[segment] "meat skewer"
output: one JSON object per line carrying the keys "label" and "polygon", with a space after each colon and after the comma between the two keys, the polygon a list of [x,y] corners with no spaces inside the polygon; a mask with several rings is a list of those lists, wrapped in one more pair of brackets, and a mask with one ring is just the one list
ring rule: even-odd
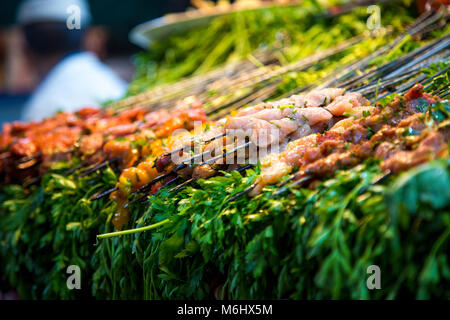
{"label": "meat skewer", "polygon": [[[300,167],[299,171],[291,176],[280,184],[279,187],[283,186],[294,180],[294,183],[275,192],[272,196],[276,196],[284,192],[293,187],[301,185],[315,178],[332,173],[339,168],[340,165],[352,167],[371,156],[384,159],[381,167],[386,172],[378,179],[382,179],[391,173],[395,173],[401,170],[390,165],[388,161],[393,161],[395,154],[399,155],[402,152],[405,128],[413,128],[414,132],[420,132],[426,129],[422,114],[418,109],[418,113],[405,113],[400,122],[394,121],[386,124],[369,139],[363,139],[349,147],[347,143],[353,143],[352,139],[346,140],[346,131],[342,135],[345,139],[339,139],[336,149],[331,153],[325,154],[311,162],[304,159],[299,159]],[[420,97],[418,91],[422,87],[418,85],[410,92],[412,99],[406,101],[405,103],[412,105],[424,96]],[[406,169],[411,166],[421,163],[429,158],[421,156],[414,159],[408,158],[408,165],[401,169]],[[428,104],[430,105],[436,101],[432,96],[425,96]],[[447,143],[440,143],[438,155],[446,150],[444,147]],[[395,104],[399,105],[399,100],[392,102],[390,107],[395,107]],[[430,133],[425,131],[420,137],[425,137]],[[373,145],[377,145],[380,141],[384,141],[376,148],[372,148]],[[397,145],[388,142],[393,140]],[[395,142],[396,139],[400,139],[400,142]]]}
{"label": "meat skewer", "polygon": [[[286,100],[277,102],[278,105],[270,104],[262,104],[244,109],[237,113],[237,115],[228,119],[221,124],[222,127],[218,129],[223,133],[228,129],[244,129],[258,128],[258,126],[265,125],[268,120],[272,122],[268,124],[278,124],[278,121],[288,117],[293,118],[290,120],[298,121],[309,122],[310,125],[314,125],[323,120],[315,118],[320,117],[324,120],[328,120],[332,118],[331,114],[322,108],[318,109],[312,109],[317,108],[324,103],[325,96],[315,95],[315,92],[312,92],[307,100],[305,101],[312,104],[305,109],[304,101],[299,101],[304,97],[294,97],[291,99],[299,99],[296,106],[294,100],[284,99]],[[192,157],[187,159],[183,159],[183,163],[193,162],[201,155],[197,154]],[[337,97],[344,90],[340,90],[329,98],[331,100]],[[288,107],[284,111],[277,107],[285,103]],[[307,115],[311,115],[311,119],[307,119]],[[316,101],[312,99],[323,99]],[[157,164],[159,168],[164,167]]]}
{"label": "meat skewer", "polygon": [[[284,101],[271,104],[267,106],[261,106],[252,107],[242,110],[237,117],[228,119],[227,122],[231,128],[242,127],[240,120],[245,118],[249,122],[260,123],[264,117],[268,116],[272,113],[276,115],[275,119],[281,119],[285,116],[292,116],[298,111],[298,118],[303,119],[307,113],[310,118],[309,123],[315,125],[322,121],[329,121],[332,117],[333,113],[338,116],[342,116],[345,111],[345,106],[343,107],[344,102],[348,103],[347,108],[353,108],[352,104],[344,99],[353,100],[349,98],[354,98],[356,104],[358,100],[364,104],[368,103],[359,95],[350,93],[345,96],[346,98],[339,99],[339,94],[343,94],[341,89],[332,89],[331,92],[334,92],[331,98],[314,92],[308,95],[292,97],[295,100]],[[249,146],[253,143],[250,140],[249,142],[239,145],[226,152],[202,162],[197,168],[216,162],[221,159],[233,154],[239,150]],[[182,164],[178,164],[173,171],[178,171],[187,167],[189,162],[191,162],[200,156],[208,154],[208,150],[200,155],[195,155],[188,159],[184,159]],[[340,103],[330,104],[329,109],[326,105],[323,109],[315,106],[322,104],[328,99],[328,102],[335,98]],[[326,117],[318,118],[324,120],[314,120],[314,112],[325,113]],[[287,108],[283,111],[278,106],[284,104],[292,104],[291,108]],[[161,171],[165,169],[157,164],[157,168]],[[252,114],[258,116],[255,118],[247,118]],[[300,104],[298,108],[294,108],[294,103]],[[305,108],[305,104],[310,105]],[[340,105],[340,109],[335,107]],[[154,180],[148,184],[154,183]],[[279,120],[271,120],[274,122]],[[149,185],[145,185],[145,189]],[[165,175],[160,176],[165,178]],[[169,172],[165,174],[170,174],[170,170]]]}
{"label": "meat skewer", "polygon": [[[419,138],[415,141],[418,145],[417,149],[409,150],[403,150],[400,144],[390,146],[396,149],[394,153],[389,153],[384,157],[377,155],[377,151],[370,155],[383,160],[380,166],[384,171],[381,175],[375,178],[369,185],[376,184],[390,175],[404,171],[436,158],[448,157],[448,150],[446,147],[449,140],[448,136],[449,132],[447,127],[447,132],[442,133],[437,130],[423,132]],[[276,196],[294,187],[300,186],[305,182],[328,174],[336,169],[336,164],[329,159],[325,158],[318,161],[318,163],[305,167],[309,174],[305,175],[298,174],[294,177],[295,182],[287,187],[279,190],[273,195]],[[357,159],[353,159],[354,163],[349,166],[352,167],[364,159],[368,155],[365,155]],[[344,152],[339,158],[344,159],[350,155]],[[328,166],[324,166],[320,168],[324,161],[329,161]],[[368,189],[368,186],[360,191],[360,193]],[[314,167],[320,167],[315,170]]]}
{"label": "meat skewer", "polygon": [[[339,94],[343,94],[343,90],[337,89],[331,89],[333,93],[331,97],[328,97],[315,92],[305,95],[292,97],[292,100],[287,99],[265,105],[259,105],[241,110],[235,117],[228,118],[224,123],[222,130],[244,128],[242,129],[253,128],[256,133],[258,128],[267,128],[266,123],[272,124],[280,124],[279,129],[284,122],[289,127],[286,127],[287,133],[280,136],[284,139],[288,135],[291,134],[300,127],[300,132],[295,132],[298,134],[305,134],[303,132],[310,132],[311,128],[306,131],[302,128],[303,124],[310,124],[306,127],[316,126],[314,130],[321,130],[320,126],[327,125],[333,116],[338,117],[343,116],[346,110],[350,110],[355,106],[347,101],[354,97],[354,103],[358,105],[358,103],[368,104],[368,102],[359,95],[351,93],[346,94],[343,98]],[[243,148],[248,147],[254,142],[260,147],[262,142],[258,140],[258,135],[252,134],[250,141],[233,147],[229,151],[210,158],[202,162],[199,166],[213,163]],[[188,164],[209,155],[211,148],[206,144],[205,151],[188,158],[181,159],[181,163],[175,167],[174,171],[178,171],[187,167]],[[156,166],[159,171],[163,171],[170,163],[161,164],[157,162],[167,159],[159,157],[156,161]],[[332,103],[326,104],[327,98],[329,103],[331,100],[336,99],[336,103]],[[325,107],[317,107],[324,103]],[[234,146],[232,142],[228,147]]]}
{"label": "meat skewer", "polygon": [[[205,122],[207,119],[205,114],[201,107],[200,103],[189,98],[187,102],[183,101],[169,113],[164,109],[166,116],[162,116],[160,111],[150,113],[147,117],[145,127],[151,127],[152,131],[149,135],[136,133],[134,129],[132,134],[124,136],[121,141],[109,141],[104,144],[103,151],[110,160],[118,157],[123,159],[123,155],[127,153],[130,159],[126,163],[122,163],[122,168],[128,167],[134,164],[142,155],[134,153],[129,149],[133,146],[128,142],[123,140],[123,139],[130,140],[130,142],[142,140],[146,143],[153,138],[153,132],[156,139],[167,137],[176,129],[190,129],[193,125],[195,121]],[[99,168],[95,167],[92,168],[88,167],[78,176],[81,177],[87,175],[106,165],[98,164]],[[150,117],[157,119],[150,120]]]}
{"label": "meat skewer", "polygon": [[[13,177],[16,169],[23,170],[39,164],[38,172],[24,172],[21,176],[41,174],[50,166],[52,162],[64,159],[69,160],[74,156],[83,157],[84,161],[78,166],[65,173],[70,174],[92,163],[81,173],[81,177],[89,174],[117,161],[123,166],[130,165],[123,162],[123,157],[109,156],[107,151],[108,141],[115,139],[128,139],[129,142],[122,142],[129,151],[123,150],[123,152],[131,154],[132,142],[141,139],[148,139],[147,136],[163,137],[171,133],[175,129],[193,125],[195,120],[206,121],[206,116],[198,101],[191,99],[182,102],[170,113],[166,110],[150,113],[140,108],[125,111],[115,116],[109,111],[102,113],[98,110],[87,107],[75,114],[68,113],[58,115],[53,118],[46,119],[42,122],[23,124],[19,123],[10,125],[4,129],[1,139],[5,146],[13,144],[10,149],[13,153],[13,158],[22,153],[26,155],[14,162],[9,154],[0,160],[2,171],[6,171],[6,178]],[[37,136],[41,141],[46,150],[36,152],[36,145],[32,144],[34,140],[18,139],[12,137],[25,130],[25,134]],[[45,135],[53,135],[57,133],[58,137],[52,136],[51,141],[56,141],[56,146],[65,143],[68,147],[54,148],[52,143],[48,143],[49,138]],[[66,133],[71,134],[71,131],[75,134],[67,138]],[[41,139],[40,134],[47,138]],[[112,153],[116,152],[110,148]]]}
{"label": "meat skewer", "polygon": [[[422,92],[423,88],[421,85],[416,85],[409,93],[405,95],[406,99],[402,100],[398,98],[388,108],[391,115],[382,113],[387,108],[378,108],[369,116],[356,121],[350,127],[345,130],[340,132],[338,137],[325,137],[331,135],[335,129],[339,129],[339,124],[335,124],[338,128],[332,128],[319,139],[315,137],[311,139],[303,141],[299,140],[291,144],[298,144],[298,148],[292,147],[293,153],[288,151],[275,160],[276,167],[263,168],[259,181],[245,190],[253,195],[257,195],[265,184],[275,182],[286,174],[286,170],[292,170],[296,165],[297,159],[300,159],[300,167],[305,165],[310,161],[314,161],[332,151],[337,152],[341,151],[344,146],[343,142],[349,142],[354,143],[355,136],[361,141],[365,141],[366,133],[365,127],[370,128],[371,131],[376,132],[381,125],[392,123],[394,124],[407,116],[421,112],[413,106],[421,99],[425,99],[429,104],[436,103],[436,98]],[[279,184],[279,188],[295,179],[299,179],[299,174],[294,174]],[[290,157],[291,166],[281,165],[284,162],[278,158]],[[306,176],[294,184],[297,185],[307,182],[311,177]],[[286,191],[286,187],[278,191],[276,195]],[[379,121],[380,111],[382,115],[383,121]],[[407,108],[401,107],[405,104],[409,104]],[[325,154],[323,154],[321,148],[325,149]],[[330,146],[335,149],[328,150]],[[336,149],[336,145],[342,149]],[[357,133],[359,131],[363,132],[363,134]],[[346,138],[351,140],[346,141]],[[314,155],[311,159],[311,154]],[[400,112],[397,110],[401,108]],[[308,148],[316,147],[312,149]]]}
{"label": "meat skewer", "polygon": [[[117,186],[118,190],[112,189],[111,197],[117,201],[119,211],[112,221],[118,230],[128,221],[128,212],[124,210],[130,194],[146,190],[156,182],[168,177],[175,173],[184,177],[191,176],[195,179],[204,178],[214,175],[216,171],[212,166],[221,165],[222,159],[236,155],[238,151],[246,149],[254,144],[259,148],[273,146],[274,142],[284,142],[288,136],[302,136],[311,132],[324,130],[332,122],[343,116],[346,111],[356,110],[360,105],[367,105],[368,101],[358,94],[354,93],[347,93],[343,96],[343,90],[332,88],[312,92],[280,101],[248,107],[237,112],[236,116],[220,120],[199,139],[206,142],[212,137],[219,136],[231,129],[253,130],[247,142],[241,143],[226,135],[221,139],[216,139],[207,144],[201,146],[204,151],[191,157],[182,157],[179,164],[167,160],[167,154],[156,159],[156,169],[163,174],[157,175],[155,171],[155,166],[145,161],[134,167],[128,169],[122,173]],[[190,163],[203,158],[203,161],[198,165],[191,168]],[[222,150],[221,145],[224,141],[227,151],[217,154],[217,150]],[[263,140],[259,129],[267,130]],[[187,147],[191,147],[192,138],[189,138]],[[178,144],[172,148],[179,151]],[[203,157],[208,155],[212,157],[205,160]],[[183,146],[183,155],[185,151]]]}
{"label": "meat skewer", "polygon": [[[216,160],[220,159],[224,157],[223,153],[222,155],[216,156],[218,157],[213,158],[209,161],[202,163],[202,165],[206,164],[210,162],[214,162]],[[182,169],[186,167],[186,164],[181,164],[174,170],[176,171]],[[432,78],[442,73],[444,71],[440,71],[439,73],[432,76],[431,78]],[[256,186],[250,186],[248,192]],[[361,110],[364,112],[368,112],[367,108],[366,110]],[[194,157],[190,159],[188,160],[193,160]],[[194,156],[197,157],[198,155]],[[345,122],[344,120],[343,122]],[[201,167],[200,165],[199,167]]]}

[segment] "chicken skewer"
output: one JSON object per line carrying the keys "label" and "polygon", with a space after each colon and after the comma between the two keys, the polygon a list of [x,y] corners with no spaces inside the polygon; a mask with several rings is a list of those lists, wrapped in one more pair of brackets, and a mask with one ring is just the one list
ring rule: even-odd
{"label": "chicken skewer", "polygon": [[[308,166],[322,159],[328,159],[324,161],[336,158],[342,160],[344,165],[346,160],[350,162],[346,164],[352,164],[355,159],[346,157],[350,154],[355,153],[355,147],[349,147],[352,145],[365,145],[367,148],[370,144],[364,144],[371,139],[371,142],[377,141],[381,141],[386,138],[383,134],[387,131],[386,127],[391,128],[397,126],[402,128],[407,124],[417,124],[418,120],[421,116],[421,108],[416,107],[425,100],[428,105],[436,103],[437,99],[431,95],[423,93],[423,86],[417,85],[406,94],[404,99],[398,98],[384,108],[378,107],[369,115],[356,121],[346,128],[338,123],[329,131],[323,135],[312,138],[312,141],[298,141],[296,148],[291,148],[292,152],[287,152],[283,154],[275,161],[276,167],[270,162],[268,166],[263,166],[261,174],[251,191],[251,195],[255,195],[261,192],[262,188],[268,184],[277,182],[290,171],[298,167],[300,171],[284,180],[279,186],[282,186],[294,180],[297,180],[296,184],[300,184],[309,180],[316,175],[312,174],[306,174]],[[423,129],[418,124],[416,130]],[[284,164],[280,166],[280,162]],[[332,163],[337,163],[336,160]],[[340,157],[344,155],[342,159]]]}
{"label": "chicken skewer", "polygon": [[[346,163],[345,168],[350,168],[356,166],[369,157],[376,159],[381,159],[380,167],[384,172],[369,184],[371,185],[376,184],[392,174],[396,174],[437,158],[444,158],[449,156],[447,145],[450,139],[450,127],[448,121],[444,126],[440,126],[429,131],[424,124],[419,135],[407,140],[405,137],[405,127],[400,125],[397,127],[386,128],[378,135],[388,132],[390,137],[377,147],[369,151],[364,150],[364,146],[369,144],[374,145],[376,138],[368,141],[361,145],[353,145],[350,151],[333,154],[321,159],[302,168],[300,172],[292,176],[290,180],[295,182],[275,192],[272,196],[277,196],[283,193],[289,189],[303,185],[311,180],[326,176],[340,169],[342,162]],[[406,122],[411,119],[405,119]]]}
{"label": "chicken skewer", "polygon": [[[416,85],[415,88],[411,89],[409,93],[409,97],[414,97],[415,101],[422,99],[424,99],[420,101],[428,101],[429,105],[436,101],[436,96],[432,97],[426,94],[420,98],[421,93],[422,94],[423,87],[419,85]],[[297,180],[290,187],[302,184],[310,180],[315,176],[311,175],[306,175],[303,177],[299,178],[299,175],[295,174],[289,177],[282,182],[278,186],[280,187],[294,180]],[[241,194],[247,193],[251,191],[257,187],[257,183],[248,188],[243,192]],[[283,188],[274,194],[276,195],[286,192],[287,188]],[[439,72],[429,78],[431,79],[443,72]],[[414,101],[409,101],[410,104],[414,104]],[[414,110],[412,111],[420,112],[420,110]],[[254,191],[255,194],[258,193]],[[406,97],[408,98],[408,94]],[[301,164],[305,164],[304,162]],[[423,110],[423,105],[422,108]]]}

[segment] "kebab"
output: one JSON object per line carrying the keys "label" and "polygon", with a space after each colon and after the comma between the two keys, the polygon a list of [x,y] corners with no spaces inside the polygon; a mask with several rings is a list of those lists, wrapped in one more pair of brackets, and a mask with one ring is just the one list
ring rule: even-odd
{"label": "kebab", "polygon": [[[153,137],[163,137],[172,131],[184,126],[191,126],[194,120],[206,121],[206,117],[199,102],[191,97],[177,104],[172,112],[163,109],[153,112],[149,112],[142,108],[134,108],[115,115],[109,110],[102,112],[98,109],[86,108],[76,113],[62,113],[38,123],[23,124],[18,122],[5,126],[2,136],[2,146],[8,149],[8,156],[1,159],[2,167],[6,174],[6,179],[10,180],[18,170],[23,170],[40,163],[39,171],[40,175],[47,171],[54,161],[63,160],[69,160],[74,156],[79,157],[83,160],[82,164],[72,169],[70,173],[92,163],[83,173],[90,173],[109,163],[120,160],[120,167],[128,167],[140,158],[133,145],[138,141],[144,142]],[[36,173],[28,171],[19,172],[19,176],[28,176]],[[20,165],[16,165],[19,160]]]}
{"label": "kebab", "polygon": [[[174,131],[178,129],[185,129],[190,130],[193,126],[195,121],[206,122],[207,117],[201,106],[201,103],[193,97],[189,97],[178,103],[171,111],[164,109],[151,112],[145,116],[143,121],[131,125],[124,128],[112,128],[114,134],[109,136],[109,138],[104,138],[101,144],[96,144],[100,147],[94,149],[101,158],[101,161],[96,161],[94,166],[86,169],[80,174],[83,176],[98,170],[98,166],[103,166],[105,162],[115,159],[119,159],[119,168],[122,170],[131,166],[140,159],[144,159],[150,154],[154,153],[155,148],[162,148],[162,139],[167,137]],[[95,139],[95,136],[90,135],[85,139]]]}
{"label": "kebab", "polygon": [[[364,110],[372,108],[367,106],[370,103],[359,94],[350,92],[343,95],[344,90],[337,88],[329,88],[291,97],[291,98],[265,104],[261,104],[238,111],[235,116],[220,120],[199,138],[210,143],[203,145],[201,156],[214,155],[196,167],[189,166],[185,162],[191,162],[197,155],[188,159],[184,158],[180,164],[167,163],[168,156],[176,152],[185,152],[185,148],[180,148],[180,144],[193,140],[189,134],[182,139],[175,139],[176,143],[172,145],[172,152],[156,159],[156,170],[152,159],[142,162],[136,167],[129,168],[121,174],[117,188],[111,196],[118,204],[118,211],[112,221],[118,230],[128,222],[129,215],[126,204],[130,193],[145,190],[149,185],[153,185],[152,192],[156,192],[158,188],[176,180],[181,176],[185,178],[191,176],[190,181],[201,178],[207,178],[217,173],[219,169],[227,169],[222,160],[226,155],[233,154],[240,148],[247,147],[252,143],[260,147],[267,147],[276,141],[286,145],[288,139],[293,139],[324,130],[333,123],[350,113],[357,118]],[[226,134],[229,129],[250,129],[252,133],[247,143],[235,147],[235,142]],[[266,129],[270,133],[269,139],[262,139],[258,134],[262,129]],[[225,147],[228,151],[223,154],[213,154],[225,142]],[[165,183],[154,184],[165,178]],[[233,165],[229,168],[240,168]],[[159,176],[157,172],[165,172]]]}
{"label": "kebab", "polygon": [[[329,175],[340,169],[353,167],[370,157],[383,160],[380,166],[386,175],[399,172],[428,161],[435,158],[448,156],[447,143],[449,137],[448,124],[438,130],[434,127],[428,131],[427,119],[423,111],[423,107],[432,105],[437,102],[437,98],[422,92],[422,86],[417,85],[406,94],[404,99],[398,97],[385,108],[377,107],[371,115],[357,121],[347,129],[338,128],[339,135],[325,137],[327,133],[321,137],[317,137],[315,142],[320,144],[314,147],[297,152],[297,157],[291,159],[299,171],[290,176],[278,186],[283,186],[289,182],[294,181],[291,187],[307,183],[314,179]],[[252,189],[251,195],[259,193],[269,179],[267,166]],[[380,111],[385,109],[398,114],[389,121],[378,122]],[[286,175],[277,170],[274,174],[282,177]],[[279,194],[287,190],[287,188],[281,188],[275,195]],[[376,132],[369,128],[378,128]],[[336,133],[333,129],[328,132]]]}

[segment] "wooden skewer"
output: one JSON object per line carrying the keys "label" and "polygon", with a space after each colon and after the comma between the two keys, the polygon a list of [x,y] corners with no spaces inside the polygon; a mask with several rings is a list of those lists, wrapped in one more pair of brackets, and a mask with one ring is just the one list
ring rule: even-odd
{"label": "wooden skewer", "polygon": [[115,158],[101,162],[102,163],[95,164],[86,169],[77,176],[79,178],[83,177],[90,174],[107,166],[118,161],[119,159],[120,158],[116,157]]}
{"label": "wooden skewer", "polygon": [[372,180],[369,185],[366,186],[362,188],[358,191],[358,195],[360,195],[367,191],[369,188],[383,181],[391,175],[393,173],[389,170],[386,170]]}
{"label": "wooden skewer", "polygon": [[304,176],[295,181],[291,184],[285,186],[281,188],[272,194],[271,197],[272,198],[276,197],[282,194],[292,188],[298,187],[298,186],[302,185],[307,182],[313,178],[313,176],[309,175],[305,176]]}
{"label": "wooden skewer", "polygon": [[[226,133],[223,133],[221,134],[211,138],[204,141],[201,142],[203,143],[209,143],[215,140],[226,136]],[[187,146],[171,151],[168,153],[161,155],[164,156],[168,156],[176,154],[184,150],[184,148]],[[195,142],[197,137],[192,137],[191,141],[189,142],[193,143]]]}
{"label": "wooden skewer", "polygon": [[[148,196],[144,194],[130,201],[124,205],[124,208],[126,208],[130,206],[132,204],[142,200],[146,198]],[[161,187],[158,191],[165,188],[172,183],[180,179],[180,178],[181,177],[177,176],[168,181],[162,186]]]}
{"label": "wooden skewer", "polygon": [[89,200],[92,201],[98,200],[118,190],[118,187],[114,187],[107,190],[99,192],[93,195]]}
{"label": "wooden skewer", "polygon": [[254,189],[255,188],[257,184],[255,183],[253,183],[253,184],[249,186],[243,190],[232,196],[229,200],[229,201],[233,201],[242,196],[248,193]]}

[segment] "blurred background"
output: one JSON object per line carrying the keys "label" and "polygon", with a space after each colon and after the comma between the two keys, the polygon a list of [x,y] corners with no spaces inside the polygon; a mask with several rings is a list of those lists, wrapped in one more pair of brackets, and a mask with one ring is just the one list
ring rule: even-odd
{"label": "blurred background", "polygon": [[[125,1],[119,0],[88,0],[91,9],[92,21],[83,38],[83,48],[96,54],[100,60],[108,66],[126,82],[130,81],[134,70],[132,57],[140,49],[129,42],[128,37],[129,31],[135,26],[141,23],[161,16],[167,13],[185,11],[190,5],[190,0],[129,0]],[[16,24],[17,11],[21,1],[17,0],[1,1],[0,8],[0,123],[19,119],[25,102],[38,84],[39,80],[23,52],[24,39],[21,30]]]}

